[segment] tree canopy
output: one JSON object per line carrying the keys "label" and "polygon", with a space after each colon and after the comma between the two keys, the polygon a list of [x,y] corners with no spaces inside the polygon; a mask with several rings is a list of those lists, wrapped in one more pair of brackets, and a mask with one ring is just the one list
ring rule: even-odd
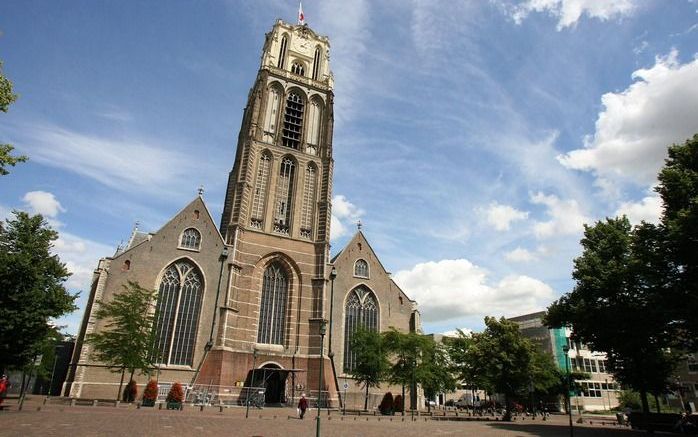
{"label": "tree canopy", "polygon": [[155,349],[155,335],[153,324],[156,316],[153,311],[155,291],[141,287],[138,283],[129,281],[127,285],[123,285],[123,292],[114,295],[111,301],[105,302],[99,302],[99,307],[95,314],[97,319],[104,322],[103,330],[89,335],[87,341],[94,347],[93,354],[94,358],[110,367],[113,372],[128,370],[132,378],[136,370],[147,375],[153,367],[158,355]]}
{"label": "tree canopy", "polygon": [[668,350],[675,340],[667,323],[666,294],[670,288],[671,267],[667,261],[667,251],[662,229],[655,225],[644,223],[633,228],[626,217],[607,219],[586,227],[581,243],[584,253],[574,261],[573,277],[576,282],[574,290],[564,295],[549,307],[546,322],[550,326],[573,326],[573,337],[588,345],[590,349],[605,352],[608,357],[609,368],[619,382],[639,390],[643,398],[643,408],[648,411],[647,392],[658,394],[664,391],[667,381],[673,370],[673,359]]}
{"label": "tree canopy", "polygon": [[675,326],[675,336],[687,350],[698,350],[698,275],[698,133],[684,143],[670,146],[668,150],[668,158],[658,176],[659,184],[656,190],[660,195],[664,206],[661,222],[670,248],[669,257],[676,271],[676,276],[672,281],[674,286],[665,303],[665,307],[671,324]]}
{"label": "tree canopy", "polygon": [[[10,105],[17,99],[17,95],[14,93],[12,83],[8,78],[4,76],[2,69],[2,63],[0,60],[0,111],[7,113]],[[7,169],[8,166],[13,166],[17,163],[26,161],[27,157],[22,155],[18,156],[13,156],[11,153],[14,148],[11,144],[0,144],[0,175],[6,175],[10,172]]]}
{"label": "tree canopy", "polygon": [[379,387],[382,380],[383,380],[389,366],[387,355],[381,335],[375,331],[359,328],[352,334],[351,341],[351,348],[354,354],[356,361],[350,372],[353,378],[364,387],[366,393],[364,409],[367,409],[368,403],[368,392],[370,387]]}
{"label": "tree canopy", "polygon": [[57,232],[51,229],[41,215],[32,216],[24,212],[14,211],[14,218],[7,219],[5,224],[0,224],[0,370],[23,367],[32,362],[41,351],[47,338],[53,330],[49,320],[75,310],[74,302],[77,296],[69,293],[64,284],[70,274],[57,255],[51,254],[53,243],[58,237]]}
{"label": "tree canopy", "polygon": [[485,317],[486,329],[481,333],[472,333],[469,338],[463,334],[449,346],[456,371],[470,384],[474,384],[490,393],[499,393],[504,394],[507,407],[505,419],[510,419],[512,399],[517,396],[525,396],[536,374],[541,379],[540,384],[547,385],[543,378],[545,368],[537,369],[535,358],[536,352],[535,347],[529,340],[522,336],[516,324],[503,318]]}

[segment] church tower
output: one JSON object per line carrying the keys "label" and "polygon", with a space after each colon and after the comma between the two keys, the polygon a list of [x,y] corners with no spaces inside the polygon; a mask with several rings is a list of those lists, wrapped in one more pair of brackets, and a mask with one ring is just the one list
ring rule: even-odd
{"label": "church tower", "polygon": [[[229,178],[220,229],[227,245],[232,249],[228,255],[227,292],[220,301],[216,336],[197,379],[199,383],[222,385],[243,381],[251,383],[250,369],[262,366],[267,377],[278,378],[278,388],[267,388],[267,402],[290,397],[294,391],[303,390],[308,382],[317,380],[321,348],[320,326],[326,317],[325,311],[328,274],[332,179],[333,79],[329,67],[329,39],[317,34],[306,25],[294,25],[278,20],[266,36],[258,74],[249,94],[238,139],[235,160]],[[331,381],[331,367],[324,359],[325,381]],[[334,391],[333,383],[327,383],[325,389]],[[307,390],[316,390],[318,382],[314,382]],[[283,372],[289,369],[302,369],[302,372]]]}

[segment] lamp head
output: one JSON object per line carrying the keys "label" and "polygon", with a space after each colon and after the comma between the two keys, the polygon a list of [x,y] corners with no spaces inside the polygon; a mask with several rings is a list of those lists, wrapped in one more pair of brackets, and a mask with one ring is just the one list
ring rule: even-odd
{"label": "lamp head", "polygon": [[333,266],[330,272],[329,277],[332,282],[337,276],[337,271],[335,267]]}
{"label": "lamp head", "polygon": [[323,337],[326,333],[327,321],[323,319],[320,324],[320,333]]}
{"label": "lamp head", "polygon": [[564,345],[562,348],[562,349],[565,354],[569,354],[568,353],[570,349],[571,348],[567,345]]}

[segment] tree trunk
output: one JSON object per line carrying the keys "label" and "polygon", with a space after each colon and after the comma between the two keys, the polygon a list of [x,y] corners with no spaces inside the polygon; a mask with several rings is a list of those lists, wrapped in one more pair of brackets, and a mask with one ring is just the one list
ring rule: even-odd
{"label": "tree trunk", "polygon": [[122,367],[121,377],[118,391],[116,400],[119,401],[121,396],[123,383],[125,371],[125,368]]}
{"label": "tree trunk", "polygon": [[646,414],[650,413],[649,403],[648,402],[647,391],[641,388],[640,393],[642,404],[642,410],[644,414]]}
{"label": "tree trunk", "polygon": [[[132,380],[133,382],[133,377],[135,370],[136,369],[131,369],[129,380],[129,385]],[[130,397],[130,392],[129,395],[128,401],[131,402],[136,399],[131,400]],[[127,387],[128,389],[128,384]]]}
{"label": "tree trunk", "polygon": [[656,407],[657,413],[661,413],[660,403],[657,395],[656,394],[654,395]]}
{"label": "tree trunk", "polygon": [[364,410],[367,411],[368,409],[368,404],[369,390],[369,386],[367,383],[366,386],[365,399]]}
{"label": "tree trunk", "polygon": [[403,382],[402,387],[402,401],[403,405],[402,412],[402,416],[405,416],[405,403],[406,405],[405,398],[405,385]]}
{"label": "tree trunk", "polygon": [[511,421],[511,411],[510,398],[508,393],[505,393],[505,409],[506,409],[504,417],[503,416],[503,421]]}

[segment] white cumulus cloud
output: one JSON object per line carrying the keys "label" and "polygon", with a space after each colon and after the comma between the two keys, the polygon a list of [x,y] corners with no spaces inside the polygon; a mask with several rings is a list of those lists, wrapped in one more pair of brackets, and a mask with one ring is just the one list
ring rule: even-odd
{"label": "white cumulus cloud", "polygon": [[65,208],[60,203],[52,193],[43,191],[32,191],[25,194],[22,199],[33,214],[40,214],[48,218],[54,218],[61,212],[65,212]]}
{"label": "white cumulus cloud", "polygon": [[574,234],[582,231],[584,223],[589,223],[590,219],[582,213],[581,209],[577,201],[573,199],[563,200],[554,195],[546,195],[541,192],[531,195],[531,203],[544,205],[548,208],[546,213],[551,219],[547,221],[536,221],[534,225],[534,232],[537,238],[547,238],[562,235]]}
{"label": "white cumulus cloud", "polygon": [[615,213],[616,216],[626,215],[632,224],[638,224],[642,221],[653,223],[658,223],[662,213],[662,200],[658,195],[653,194],[643,198],[640,202],[623,202]]}
{"label": "white cumulus cloud", "polygon": [[516,23],[520,23],[532,12],[546,12],[551,15],[558,18],[557,30],[561,30],[567,27],[574,27],[584,15],[604,21],[615,18],[619,18],[630,14],[637,8],[637,0],[527,0],[512,6],[507,7]]}
{"label": "white cumulus cloud", "polygon": [[499,204],[496,202],[492,202],[488,207],[483,210],[486,219],[489,224],[499,231],[505,231],[510,230],[512,222],[526,219],[528,216],[528,212],[521,211],[511,206]]}
{"label": "white cumulus cloud", "polygon": [[655,65],[650,68],[637,70],[631,75],[636,81],[623,91],[606,93],[602,97],[603,111],[598,115],[594,135],[587,138],[583,149],[574,150],[557,158],[567,168],[593,172],[600,181],[599,185],[606,185],[611,181],[629,182],[642,186],[648,186],[653,184],[666,156],[667,146],[673,143],[681,143],[698,131],[698,58],[685,64],[679,64],[677,51],[673,49],[667,57],[656,57]]}
{"label": "white cumulus cloud", "polygon": [[331,240],[334,240],[348,234],[350,229],[352,228],[364,213],[364,210],[359,208],[351,202],[343,195],[335,195],[332,199],[331,233]]}
{"label": "white cumulus cloud", "polygon": [[497,283],[491,284],[487,271],[465,259],[450,259],[417,264],[412,269],[401,271],[395,274],[394,279],[407,294],[418,302],[422,318],[426,321],[444,321],[467,316],[510,316],[538,310],[548,305],[553,297],[553,291],[550,286],[536,279],[521,275],[507,276]]}

